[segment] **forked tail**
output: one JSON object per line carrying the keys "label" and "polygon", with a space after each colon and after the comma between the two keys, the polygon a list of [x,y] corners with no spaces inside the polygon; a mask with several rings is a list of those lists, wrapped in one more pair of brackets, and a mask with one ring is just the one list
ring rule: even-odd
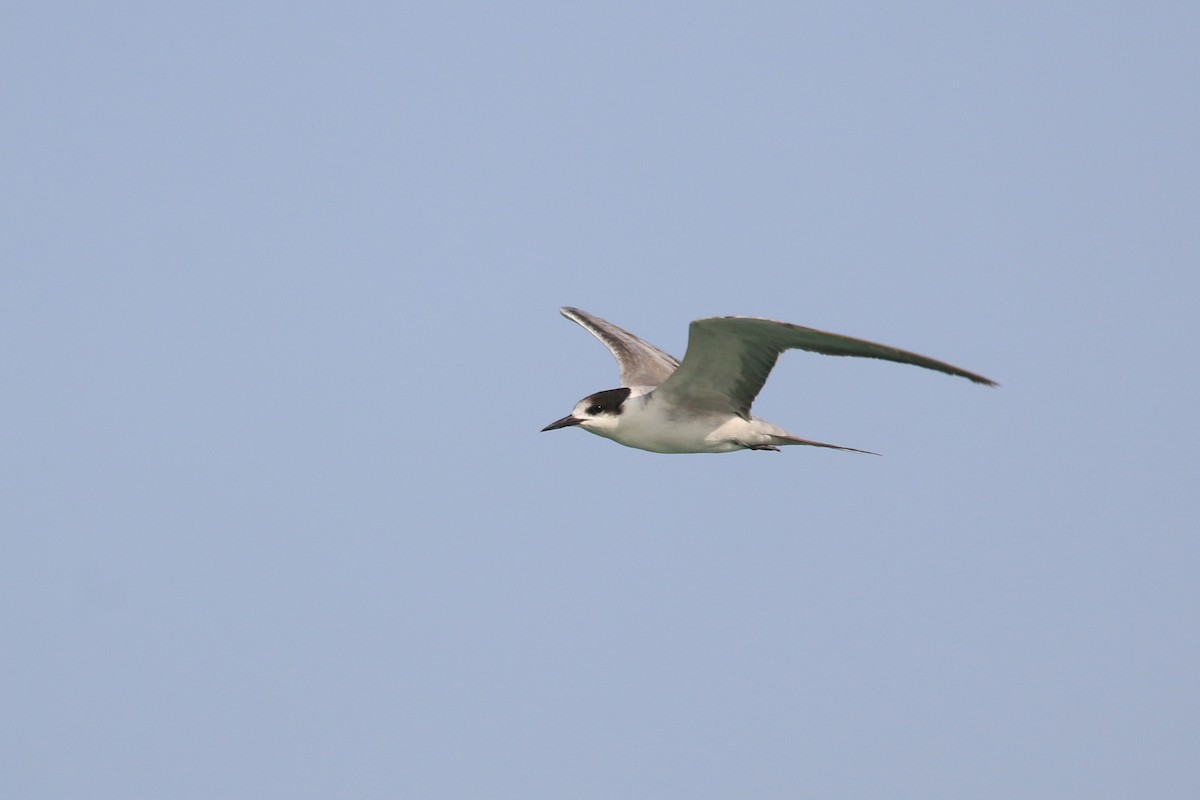
{"label": "forked tail", "polygon": [[880,454],[874,452],[810,440],[803,439],[789,435],[772,435],[773,444],[785,446],[790,445],[802,445],[818,447],[879,456]]}

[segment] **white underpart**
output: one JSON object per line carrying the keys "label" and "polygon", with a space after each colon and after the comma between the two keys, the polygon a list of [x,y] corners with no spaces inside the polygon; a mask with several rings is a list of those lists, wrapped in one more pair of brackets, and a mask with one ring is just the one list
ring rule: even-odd
{"label": "white underpart", "polygon": [[642,392],[627,399],[621,414],[605,419],[602,424],[583,424],[586,430],[629,447],[660,453],[720,453],[767,445],[782,444],[776,437],[790,434],[770,423],[754,418],[747,420],[735,415],[717,412],[696,412],[671,406],[658,400],[648,387],[638,387]]}

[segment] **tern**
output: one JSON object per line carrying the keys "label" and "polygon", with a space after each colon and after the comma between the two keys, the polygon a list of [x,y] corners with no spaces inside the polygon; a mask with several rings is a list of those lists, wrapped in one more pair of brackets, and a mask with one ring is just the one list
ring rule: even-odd
{"label": "tern", "polygon": [[721,453],[742,450],[778,451],[780,446],[801,445],[872,454],[864,450],[799,438],[775,425],[752,416],[751,407],[782,351],[797,349],[828,355],[865,357],[909,364],[965,378],[982,385],[996,386],[994,381],[950,364],[890,346],[774,320],[732,316],[697,319],[690,324],[687,350],[682,362],[618,326],[576,308],[563,307],[560,314],[583,327],[609,349],[619,366],[620,387],[594,393],[579,401],[570,414],[541,429],[547,431],[576,426],[629,447],[659,453]]}

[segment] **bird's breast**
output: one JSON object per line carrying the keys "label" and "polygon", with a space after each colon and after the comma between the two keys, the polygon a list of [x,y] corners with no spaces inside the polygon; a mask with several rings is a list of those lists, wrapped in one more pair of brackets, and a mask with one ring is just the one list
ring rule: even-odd
{"label": "bird's breast", "polygon": [[641,402],[634,402],[620,414],[618,427],[604,433],[615,441],[630,447],[661,453],[683,453],[726,452],[743,448],[730,428],[740,422],[744,425],[745,421],[733,415],[682,409],[658,402],[651,397]]}

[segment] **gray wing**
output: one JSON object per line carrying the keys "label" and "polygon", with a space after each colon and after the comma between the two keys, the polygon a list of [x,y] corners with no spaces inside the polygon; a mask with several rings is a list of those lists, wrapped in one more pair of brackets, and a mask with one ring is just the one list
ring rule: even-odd
{"label": "gray wing", "polygon": [[720,317],[696,320],[690,324],[688,347],[682,365],[656,390],[663,398],[687,407],[736,413],[749,419],[751,404],[763,386],[780,353],[789,349],[800,349],[828,355],[867,357],[914,365],[962,377],[984,385],[996,385],[990,379],[937,360],[885,345],[772,320],[741,317]]}
{"label": "gray wing", "polygon": [[598,317],[572,307],[562,307],[559,312],[565,317],[577,323],[593,335],[608,348],[618,363],[621,387],[646,386],[660,386],[680,365],[675,358],[642,340],[633,334]]}

